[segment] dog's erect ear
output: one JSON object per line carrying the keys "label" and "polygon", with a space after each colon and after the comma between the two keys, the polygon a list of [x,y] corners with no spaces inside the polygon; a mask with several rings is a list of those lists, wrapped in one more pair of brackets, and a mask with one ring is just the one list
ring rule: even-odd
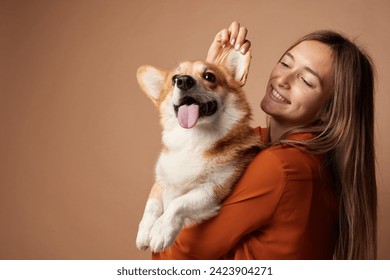
{"label": "dog's erect ear", "polygon": [[228,69],[235,79],[237,81],[238,81],[241,86],[245,85],[249,69],[251,58],[251,54],[249,50],[245,55],[244,55],[238,51],[233,48],[229,48],[224,56],[221,60],[219,64],[223,65]]}
{"label": "dog's erect ear", "polygon": [[138,83],[140,87],[147,95],[147,96],[151,98],[154,103],[158,103],[157,102],[162,92],[166,78],[168,73],[164,71],[148,65],[145,65],[140,67],[137,71],[137,77]]}

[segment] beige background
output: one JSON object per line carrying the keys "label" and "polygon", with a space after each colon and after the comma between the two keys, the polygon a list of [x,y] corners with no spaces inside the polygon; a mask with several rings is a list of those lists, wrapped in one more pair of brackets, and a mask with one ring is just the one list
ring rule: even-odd
{"label": "beige background", "polygon": [[236,19],[249,28],[253,47],[253,60],[246,90],[255,111],[253,125],[265,125],[264,116],[258,105],[263,93],[269,73],[283,51],[298,37],[313,30],[329,28],[346,32],[367,48],[376,62],[378,78],[378,90],[376,99],[379,200],[379,259],[390,259],[390,192],[388,187],[390,180],[389,104],[390,44],[390,2],[386,0],[270,1],[229,0],[223,1],[158,1],[142,0],[117,1],[82,0],[66,1],[24,1],[0,1],[0,193],[0,259],[148,259],[150,253],[140,252],[134,246],[137,227],[153,178],[153,168],[160,149],[160,130],[157,113],[151,102],[139,90],[135,78],[136,68],[144,63],[171,69],[182,60],[203,58],[215,33]]}

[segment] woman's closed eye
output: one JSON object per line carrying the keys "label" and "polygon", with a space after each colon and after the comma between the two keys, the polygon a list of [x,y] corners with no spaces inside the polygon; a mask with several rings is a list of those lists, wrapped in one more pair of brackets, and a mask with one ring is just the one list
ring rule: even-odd
{"label": "woman's closed eye", "polygon": [[283,67],[290,68],[289,64],[285,63],[287,62],[280,61],[280,63]]}
{"label": "woman's closed eye", "polygon": [[304,83],[305,85],[311,88],[312,88],[315,86],[308,81],[308,80],[303,77],[301,77],[301,79]]}

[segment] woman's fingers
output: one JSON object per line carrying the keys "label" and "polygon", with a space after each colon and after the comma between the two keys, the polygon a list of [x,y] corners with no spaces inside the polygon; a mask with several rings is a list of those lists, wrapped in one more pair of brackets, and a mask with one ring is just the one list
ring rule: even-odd
{"label": "woman's fingers", "polygon": [[237,41],[237,37],[239,33],[240,28],[240,24],[238,22],[235,21],[229,26],[228,30],[229,34],[229,41],[230,45],[234,47]]}
{"label": "woman's fingers", "polygon": [[241,24],[235,21],[230,26],[228,30],[229,30],[229,34],[230,36],[229,41],[230,45],[236,49],[236,50],[240,51],[244,54],[249,50],[251,46],[251,42],[250,41],[245,38],[247,38],[248,30],[247,28],[240,25]]}
{"label": "woman's fingers", "polygon": [[249,50],[251,46],[251,42],[248,40],[246,40],[240,48],[239,51],[243,54],[244,54]]}
{"label": "woman's fingers", "polygon": [[246,37],[248,32],[246,27],[240,27],[239,31],[237,36],[236,43],[234,46],[236,50],[240,50],[241,46],[246,42]]}
{"label": "woman's fingers", "polygon": [[224,48],[225,47],[226,47],[229,42],[229,31],[226,29],[224,29],[219,32],[220,47]]}
{"label": "woman's fingers", "polygon": [[223,29],[217,33],[209,49],[207,56],[206,61],[211,62],[217,63],[221,57],[222,53],[224,52],[224,48],[229,45],[244,54],[249,50],[251,46],[251,42],[246,39],[249,30],[245,27],[241,26],[239,22],[235,21],[227,28]]}

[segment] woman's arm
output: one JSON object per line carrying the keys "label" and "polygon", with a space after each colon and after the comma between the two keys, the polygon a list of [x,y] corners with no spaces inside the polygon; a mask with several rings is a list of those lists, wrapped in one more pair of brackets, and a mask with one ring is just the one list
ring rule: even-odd
{"label": "woman's arm", "polygon": [[238,51],[244,54],[250,49],[251,43],[246,37],[248,32],[247,28],[239,25],[241,24],[235,21],[230,25],[228,29],[223,29],[217,33],[208,51],[207,57],[206,61],[218,64],[223,56],[225,51],[226,51],[228,46],[233,47]]}
{"label": "woman's arm", "polygon": [[223,204],[219,215],[201,224],[195,225],[182,230],[175,242],[173,246],[164,252],[152,255],[154,259],[219,259],[227,253],[248,234],[263,227],[271,218],[283,192],[285,184],[286,178],[284,171],[279,159],[271,152],[265,150],[256,156],[243,175],[237,184],[232,193]]}

